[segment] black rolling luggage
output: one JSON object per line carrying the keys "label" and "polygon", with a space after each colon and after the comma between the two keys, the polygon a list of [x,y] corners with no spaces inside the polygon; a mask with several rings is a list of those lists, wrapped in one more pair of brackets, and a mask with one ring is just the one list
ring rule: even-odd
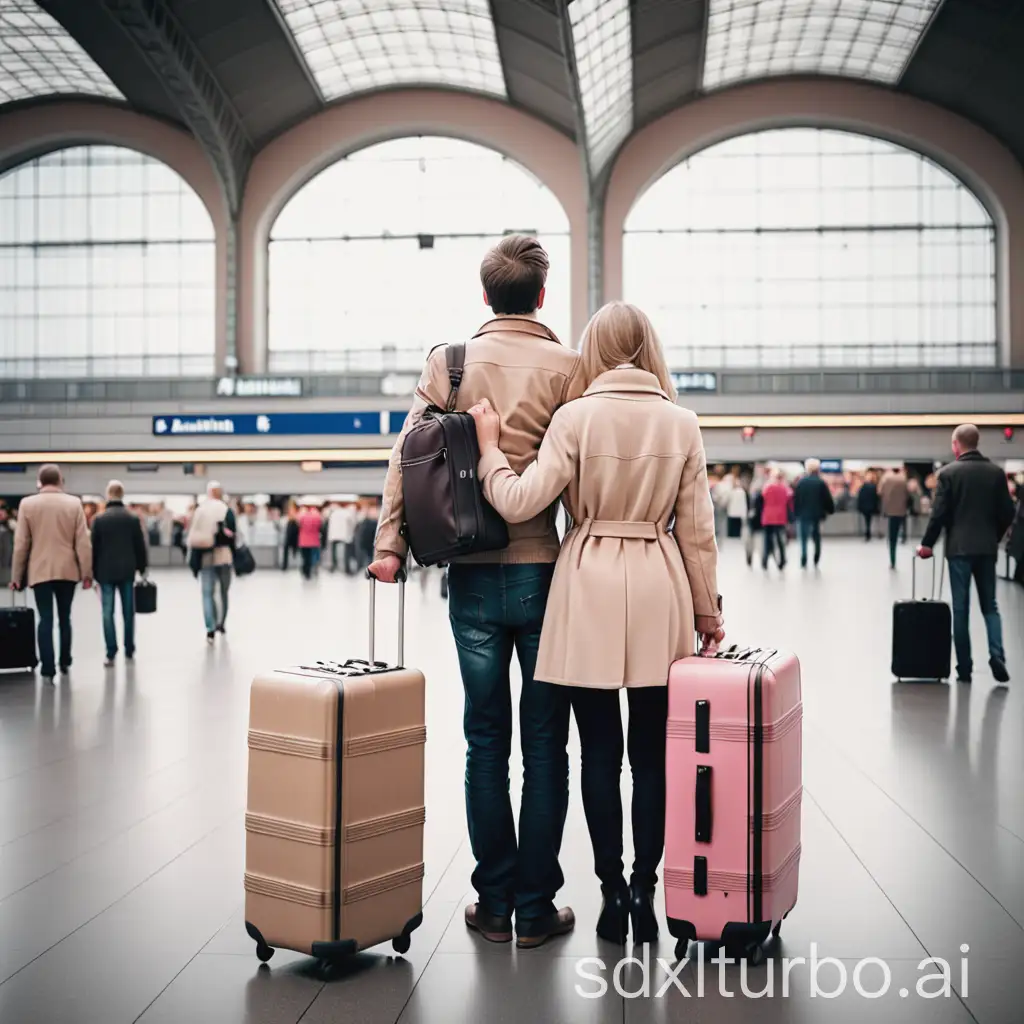
{"label": "black rolling luggage", "polygon": [[14,592],[12,591],[10,607],[0,608],[0,670],[32,671],[37,665],[35,615],[34,610],[28,607],[27,593],[24,607],[15,604]]}
{"label": "black rolling luggage", "polygon": [[916,572],[917,556],[913,559],[912,600],[895,602],[893,610],[892,673],[899,680],[947,680],[951,674],[952,616],[950,606],[941,600],[945,562],[941,563],[937,598],[935,591],[935,566],[933,562],[932,594],[930,598],[916,599]]}
{"label": "black rolling luggage", "polygon": [[477,467],[480,457],[474,419],[467,413],[455,412],[456,398],[462,379],[465,356],[465,344],[448,345],[446,356],[451,391],[446,410],[431,407],[406,436],[401,459],[405,513],[404,532],[413,556],[419,564],[427,566],[446,562],[455,557],[505,548],[510,543],[506,523],[485,499],[477,475]]}

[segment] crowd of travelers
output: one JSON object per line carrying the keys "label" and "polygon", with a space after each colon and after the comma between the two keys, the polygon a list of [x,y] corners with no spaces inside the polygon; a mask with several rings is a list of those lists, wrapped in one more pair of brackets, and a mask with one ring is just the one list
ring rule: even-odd
{"label": "crowd of travelers", "polygon": [[[578,350],[562,345],[542,320],[548,256],[535,239],[511,234],[490,251],[480,269],[485,301],[493,312],[466,350],[457,407],[474,418],[481,455],[476,473],[487,499],[507,523],[509,543],[502,549],[453,560],[448,569],[449,613],[465,692],[466,800],[477,900],[466,908],[465,924],[490,940],[532,948],[575,928],[575,915],[553,901],[563,882],[559,854],[568,801],[568,728],[574,714],[582,747],[581,789],[603,901],[596,932],[611,941],[651,942],[659,933],[653,897],[665,841],[667,678],[671,663],[725,639],[717,538],[762,535],[761,564],[784,566],[790,533],[799,538],[802,566],[821,562],[823,521],[853,499],[869,542],[875,516],[887,517],[890,565],[910,513],[931,511],[917,555],[930,559],[942,533],[950,569],[958,680],[970,683],[969,587],[975,579],[987,628],[991,671],[1000,684],[1008,680],[995,587],[996,552],[1016,515],[1012,542],[1019,560],[1024,539],[1020,502],[1015,512],[1005,472],[981,455],[978,429],[965,423],[952,436],[953,464],[924,481],[898,470],[860,480],[856,493],[833,494],[814,458],[793,481],[777,466],[749,479],[737,471],[710,480],[698,417],[679,405],[660,343],[647,316],[633,305],[614,301],[593,315]],[[124,487],[111,480],[105,509],[90,521],[80,500],[66,493],[58,466],[40,469],[37,494],[22,501],[14,530],[4,512],[0,532],[10,534],[11,588],[32,587],[37,605],[42,676],[49,681],[71,666],[71,607],[77,585],[102,587],[108,667],[117,656],[114,601],[122,601],[125,657],[136,655],[131,619],[133,581],[148,570],[143,524],[124,507]],[[430,354],[388,470],[379,519],[373,506],[307,501],[266,516],[280,541],[283,568],[297,553],[304,577],[313,578],[328,551],[332,568],[351,574],[364,566],[382,583],[398,580],[407,558],[401,459],[404,439],[430,409],[448,405],[450,378],[443,349]],[[181,543],[201,586],[207,642],[224,633],[232,574],[256,524],[245,507],[228,503],[218,482],[209,482],[207,495],[181,522]],[[516,652],[523,680],[518,708],[524,775],[518,836],[508,784],[513,718],[509,668]],[[633,866],[628,879],[624,872],[620,773],[627,752],[632,773]],[[564,539],[555,530],[559,498],[570,520]],[[628,723],[624,739],[618,690],[627,690]],[[60,639],[57,652],[52,641],[55,609]]]}

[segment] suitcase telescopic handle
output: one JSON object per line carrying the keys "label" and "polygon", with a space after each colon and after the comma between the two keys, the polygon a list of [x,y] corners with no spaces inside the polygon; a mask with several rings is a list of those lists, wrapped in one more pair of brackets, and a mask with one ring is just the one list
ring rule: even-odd
{"label": "suitcase telescopic handle", "polygon": [[[931,600],[941,599],[944,583],[944,552],[940,555],[933,552],[932,559],[932,573]],[[912,562],[912,600],[916,600],[916,566],[920,556],[915,552]],[[936,562],[940,562],[941,573],[939,577],[938,588],[938,594],[936,594]]]}
{"label": "suitcase telescopic handle", "polygon": [[[398,638],[397,667],[404,667],[405,613],[405,586],[407,578],[406,570],[402,567],[395,576],[399,587]],[[371,670],[375,664],[375,634],[376,616],[375,603],[377,579],[368,569],[366,575],[370,586],[369,609],[369,646],[368,659]]]}

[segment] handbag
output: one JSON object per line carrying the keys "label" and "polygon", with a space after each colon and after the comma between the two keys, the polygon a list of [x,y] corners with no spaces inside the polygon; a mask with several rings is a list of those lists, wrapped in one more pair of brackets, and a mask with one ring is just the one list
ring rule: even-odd
{"label": "handbag", "polygon": [[145,577],[134,584],[134,605],[136,614],[151,614],[157,611],[157,585]]}
{"label": "handbag", "polygon": [[247,545],[240,543],[233,553],[233,566],[235,574],[240,577],[248,575],[255,571],[256,567],[255,559]]}

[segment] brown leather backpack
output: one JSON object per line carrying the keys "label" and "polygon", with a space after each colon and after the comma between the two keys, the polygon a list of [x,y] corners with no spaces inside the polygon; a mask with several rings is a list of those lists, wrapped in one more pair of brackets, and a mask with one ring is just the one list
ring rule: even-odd
{"label": "brown leather backpack", "polygon": [[473,418],[467,413],[454,412],[464,370],[465,342],[447,346],[446,359],[450,388],[446,409],[430,406],[421,420],[406,434],[401,461],[405,515],[404,534],[415,559],[421,565],[434,565],[472,554],[503,549],[510,543],[506,523],[485,499],[476,474],[480,455]]}

